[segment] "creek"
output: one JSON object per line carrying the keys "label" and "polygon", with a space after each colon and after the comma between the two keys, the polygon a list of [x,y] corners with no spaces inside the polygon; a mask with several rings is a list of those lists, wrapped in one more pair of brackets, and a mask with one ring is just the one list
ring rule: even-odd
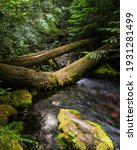
{"label": "creek", "polygon": [[[119,150],[120,139],[119,138],[120,131],[119,130],[119,91],[119,83],[110,81],[106,79],[97,79],[83,78],[77,82],[73,85],[61,89],[52,95],[47,98],[42,97],[34,104],[32,108],[24,111],[23,114],[23,120],[26,122],[25,127],[25,134],[29,134],[35,139],[39,140],[44,146],[44,150],[60,150],[56,143],[56,139],[58,132],[57,127],[58,129],[58,123],[57,116],[61,108],[66,108],[78,110],[81,114],[83,118],[101,124],[104,129],[112,140],[115,146],[115,150]],[[39,150],[34,147],[33,150]],[[28,149],[26,146],[26,150]]]}

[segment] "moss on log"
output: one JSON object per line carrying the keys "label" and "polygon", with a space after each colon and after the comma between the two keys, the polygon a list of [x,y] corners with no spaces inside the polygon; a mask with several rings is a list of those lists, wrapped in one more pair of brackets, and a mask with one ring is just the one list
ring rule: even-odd
{"label": "moss on log", "polygon": [[4,64],[0,64],[0,79],[4,81],[13,83],[17,85],[21,85],[22,87],[27,86],[41,88],[46,87],[44,88],[49,88],[57,86],[57,83],[56,78],[52,73],[46,72],[38,72],[32,69],[25,68],[23,67],[19,67],[11,65]]}
{"label": "moss on log", "polygon": [[11,64],[13,65],[22,66],[26,66],[35,64],[40,63],[40,62],[49,60],[53,58],[55,58],[62,55],[66,53],[68,53],[77,49],[78,48],[83,47],[91,43],[91,41],[94,41],[90,39],[84,39],[86,40],[82,40],[71,43],[57,48],[51,49],[47,51],[48,50],[39,51],[41,52],[31,53],[26,55],[20,56],[15,59],[11,60],[0,60],[1,63]]}
{"label": "moss on log", "polygon": [[65,67],[53,73],[45,72],[40,72],[30,69],[22,67],[12,66],[14,65],[1,64],[0,62],[0,80],[7,81],[11,82],[15,84],[20,85],[23,87],[25,86],[29,86],[39,88],[44,88],[49,89],[58,86],[62,86],[73,82],[77,80],[87,71],[99,63],[106,55],[110,51],[105,51],[105,55],[103,50],[103,52],[102,53],[102,48],[104,51],[104,46],[95,51],[88,54],[84,57]]}

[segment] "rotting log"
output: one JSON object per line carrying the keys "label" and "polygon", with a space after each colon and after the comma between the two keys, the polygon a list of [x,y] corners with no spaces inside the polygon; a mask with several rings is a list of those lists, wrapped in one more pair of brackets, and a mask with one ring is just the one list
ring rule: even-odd
{"label": "rotting log", "polygon": [[39,52],[33,53],[32,53],[25,55],[20,56],[15,59],[9,60],[5,59],[7,60],[0,60],[0,63],[10,64],[18,66],[27,66],[40,63],[40,62],[49,60],[50,59],[55,58],[62,55],[66,53],[68,53],[77,49],[77,48],[81,48],[91,43],[91,41],[94,41],[90,39],[84,39],[86,40],[82,40],[71,43],[60,47],[48,50],[44,50]]}
{"label": "rotting log", "polygon": [[[15,66],[11,65],[3,64],[0,63],[0,80],[11,82],[18,85],[25,86],[35,87],[40,89],[41,88],[49,89],[58,86],[63,86],[67,84],[72,83],[79,79],[84,73],[99,63],[104,57],[104,52],[102,54],[102,49],[104,50],[104,46],[101,47],[95,51],[88,54],[82,58],[67,66],[53,73],[47,72],[39,72],[32,69],[27,69],[29,68]],[[109,51],[105,51],[107,53],[109,53]],[[108,49],[110,48],[109,46]]]}

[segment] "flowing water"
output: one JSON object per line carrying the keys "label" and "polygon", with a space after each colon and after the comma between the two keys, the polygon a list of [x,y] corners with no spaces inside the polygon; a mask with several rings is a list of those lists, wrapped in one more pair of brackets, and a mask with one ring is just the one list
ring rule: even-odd
{"label": "flowing water", "polygon": [[[96,122],[100,124],[101,124],[112,140],[114,144],[115,148],[115,150],[119,150],[119,142],[120,144],[119,137],[119,84],[107,80],[97,79],[92,79],[84,78],[76,83],[75,85],[67,87],[63,89],[62,89],[55,94],[45,99],[44,98],[40,100],[35,104],[31,110],[28,110],[24,116],[27,123],[26,126],[26,133],[29,134],[40,141],[44,144],[44,150],[59,150],[59,148],[56,144],[57,131],[58,125],[57,115],[58,115],[60,109],[63,108],[75,109],[81,112],[81,114],[85,120],[86,119]],[[32,148],[34,149],[36,150],[36,148]]]}

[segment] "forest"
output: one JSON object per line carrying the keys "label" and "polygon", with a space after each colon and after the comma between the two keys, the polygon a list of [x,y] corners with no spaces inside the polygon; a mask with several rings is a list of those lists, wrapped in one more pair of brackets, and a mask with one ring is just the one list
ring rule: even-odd
{"label": "forest", "polygon": [[120,141],[119,136],[119,91],[120,69],[120,0],[0,0],[0,150],[119,150],[119,145]]}

